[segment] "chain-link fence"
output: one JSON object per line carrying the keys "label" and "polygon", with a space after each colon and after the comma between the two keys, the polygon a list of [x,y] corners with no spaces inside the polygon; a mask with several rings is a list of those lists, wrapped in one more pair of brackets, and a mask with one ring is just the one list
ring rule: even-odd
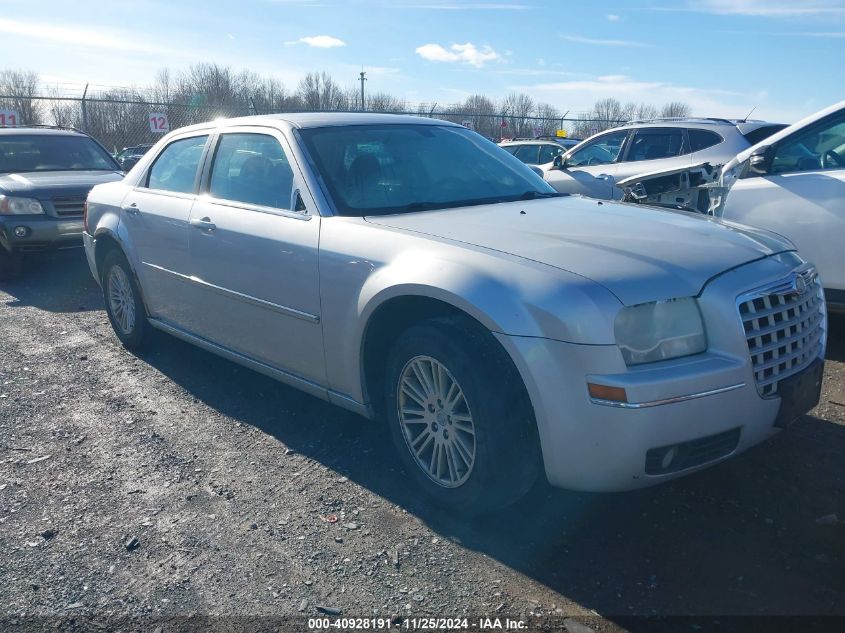
{"label": "chain-link fence", "polygon": [[[0,95],[0,125],[43,124],[77,128],[99,140],[106,148],[115,153],[126,147],[155,143],[166,131],[219,118],[275,113],[278,111],[261,111],[249,100],[243,104],[217,105],[167,103],[154,101],[95,98]],[[495,141],[510,138],[533,138],[556,135],[560,129],[571,137],[574,131],[582,137],[623,122],[588,119],[581,113],[568,113],[562,117],[548,117],[499,113],[463,111],[456,106],[439,108],[422,104],[414,111],[390,110],[390,114],[405,114],[443,119],[464,125]],[[302,111],[289,109],[284,112]]]}

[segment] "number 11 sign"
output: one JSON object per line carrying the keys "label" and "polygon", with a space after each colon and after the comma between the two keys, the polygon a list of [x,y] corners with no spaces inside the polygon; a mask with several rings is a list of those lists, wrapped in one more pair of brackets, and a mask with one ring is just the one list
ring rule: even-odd
{"label": "number 11 sign", "polygon": [[166,114],[162,113],[150,113],[149,118],[150,131],[154,133],[166,133],[170,131],[169,121]]}
{"label": "number 11 sign", "polygon": [[18,114],[14,111],[6,110],[0,110],[0,127],[14,127],[19,125],[19,118]]}

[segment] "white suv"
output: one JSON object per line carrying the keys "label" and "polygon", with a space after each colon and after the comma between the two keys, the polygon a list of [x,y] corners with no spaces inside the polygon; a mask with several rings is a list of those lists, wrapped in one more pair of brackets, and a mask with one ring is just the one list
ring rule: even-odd
{"label": "white suv", "polygon": [[687,118],[637,121],[603,132],[584,141],[555,161],[555,168],[545,172],[545,178],[558,192],[584,195],[601,199],[622,199],[624,192],[616,183],[636,175],[708,162],[715,167],[725,164],[741,151],[761,141],[787,126],[759,121],[734,121],[722,119],[698,119]]}

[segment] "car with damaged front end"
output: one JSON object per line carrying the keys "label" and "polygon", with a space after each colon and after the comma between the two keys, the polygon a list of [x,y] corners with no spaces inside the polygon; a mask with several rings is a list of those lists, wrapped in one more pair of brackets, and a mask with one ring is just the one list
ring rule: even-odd
{"label": "car with damaged front end", "polygon": [[701,216],[560,195],[518,159],[467,128],[441,121],[399,116],[336,113],[259,116],[196,125],[170,133],[119,183],[96,186],[89,197],[85,245],[91,271],[102,286],[108,314],[117,337],[130,349],[145,344],[151,328],[159,329],[383,424],[413,482],[436,502],[455,511],[478,512],[505,505],[522,496],[541,474],[557,487],[594,491],[626,490],[663,482],[709,466],[758,444],[817,403],[826,337],[824,301],[813,266],[777,235]]}

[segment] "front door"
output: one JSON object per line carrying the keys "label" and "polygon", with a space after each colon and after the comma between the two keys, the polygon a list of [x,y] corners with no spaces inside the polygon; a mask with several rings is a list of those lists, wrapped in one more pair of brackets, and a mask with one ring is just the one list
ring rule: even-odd
{"label": "front door", "polygon": [[188,230],[192,272],[197,300],[193,302],[189,330],[220,345],[318,384],[325,384],[325,375],[320,310],[318,255],[320,219],[303,183],[301,175],[281,132],[260,127],[239,127],[220,132],[209,171],[202,188],[203,192],[192,208]]}
{"label": "front door", "polygon": [[588,142],[579,149],[566,155],[566,169],[553,169],[546,173],[545,178],[556,190],[565,193],[579,194],[600,199],[612,199],[614,195],[614,187],[618,165],[617,161],[621,154],[628,135],[628,131],[618,131],[603,134]]}

